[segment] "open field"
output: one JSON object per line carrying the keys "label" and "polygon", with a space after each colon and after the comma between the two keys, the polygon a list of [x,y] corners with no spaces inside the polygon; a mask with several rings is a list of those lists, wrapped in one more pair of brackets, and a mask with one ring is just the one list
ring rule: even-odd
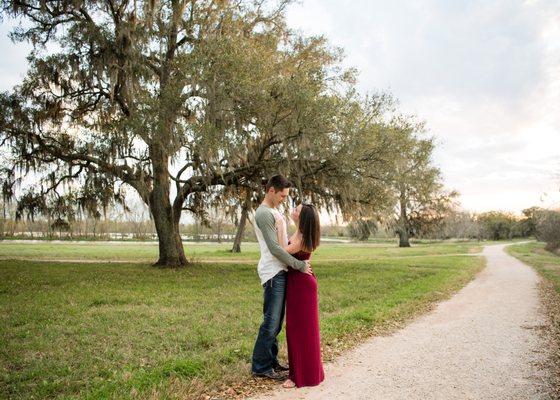
{"label": "open field", "polygon": [[[0,249],[0,306],[1,324],[0,397],[20,399],[41,398],[199,398],[202,393],[221,393],[231,386],[230,393],[241,397],[243,383],[248,391],[254,386],[249,375],[249,361],[262,313],[262,289],[258,282],[255,263],[258,257],[256,246],[247,243],[239,256],[228,253],[229,245],[186,245],[189,256],[205,261],[183,270],[158,270],[141,261],[153,262],[157,246],[142,244],[27,244],[2,242]],[[466,284],[484,265],[483,257],[474,255],[482,248],[478,242],[457,243],[443,242],[400,249],[393,245],[324,244],[313,258],[313,267],[319,282],[321,330],[325,361],[369,335],[393,328],[410,317],[426,311],[435,301],[445,298]],[[5,260],[12,257],[79,259],[88,263],[11,260]],[[133,260],[129,263],[96,262],[100,260]],[[285,345],[280,350],[285,360]],[[284,343],[284,332],[279,340]]]}

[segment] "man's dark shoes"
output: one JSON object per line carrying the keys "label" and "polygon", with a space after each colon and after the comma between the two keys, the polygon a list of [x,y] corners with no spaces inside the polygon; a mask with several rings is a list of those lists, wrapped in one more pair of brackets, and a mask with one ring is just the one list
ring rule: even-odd
{"label": "man's dark shoes", "polygon": [[253,371],[253,376],[258,377],[267,378],[275,380],[284,380],[286,379],[288,375],[286,371],[274,370],[274,369],[270,371],[265,373],[254,373]]}
{"label": "man's dark shoes", "polygon": [[282,372],[285,371],[289,371],[289,367],[282,365],[280,363],[273,367],[274,369],[274,370]]}

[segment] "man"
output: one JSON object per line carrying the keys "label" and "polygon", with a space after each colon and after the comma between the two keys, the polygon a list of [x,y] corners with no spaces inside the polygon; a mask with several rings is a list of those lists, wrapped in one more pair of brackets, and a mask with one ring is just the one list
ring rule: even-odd
{"label": "man", "polygon": [[[256,210],[255,217],[255,232],[259,243],[261,255],[258,265],[258,274],[264,290],[263,321],[260,327],[254,348],[252,359],[252,372],[254,376],[282,380],[286,379],[288,368],[280,364],[277,357],[278,353],[278,344],[277,337],[281,330],[285,312],[285,296],[288,265],[303,272],[308,272],[310,268],[309,262],[296,259],[279,245],[275,220],[275,214],[280,214],[276,208],[288,197],[291,184],[286,178],[280,175],[272,176],[266,185],[266,193],[263,201]],[[284,225],[286,220],[282,219]]]}

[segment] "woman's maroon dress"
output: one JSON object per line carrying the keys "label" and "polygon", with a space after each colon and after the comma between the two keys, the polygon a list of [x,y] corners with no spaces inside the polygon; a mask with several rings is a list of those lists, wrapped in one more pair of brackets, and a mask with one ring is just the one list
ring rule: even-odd
{"label": "woman's maroon dress", "polygon": [[[289,267],[286,291],[286,336],[288,348],[289,370],[289,377],[298,387],[307,386],[316,386],[324,380],[324,372],[322,363],[319,326],[317,281],[315,276],[304,273]],[[301,260],[308,260],[312,254],[308,252],[300,251],[292,256]]]}

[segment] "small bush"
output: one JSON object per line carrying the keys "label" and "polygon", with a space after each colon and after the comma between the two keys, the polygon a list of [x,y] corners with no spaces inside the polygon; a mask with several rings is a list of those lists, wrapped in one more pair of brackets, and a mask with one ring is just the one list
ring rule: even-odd
{"label": "small bush", "polygon": [[539,241],[543,241],[547,243],[545,248],[550,251],[555,251],[560,248],[560,212],[551,210],[540,210],[536,216],[536,236]]}

